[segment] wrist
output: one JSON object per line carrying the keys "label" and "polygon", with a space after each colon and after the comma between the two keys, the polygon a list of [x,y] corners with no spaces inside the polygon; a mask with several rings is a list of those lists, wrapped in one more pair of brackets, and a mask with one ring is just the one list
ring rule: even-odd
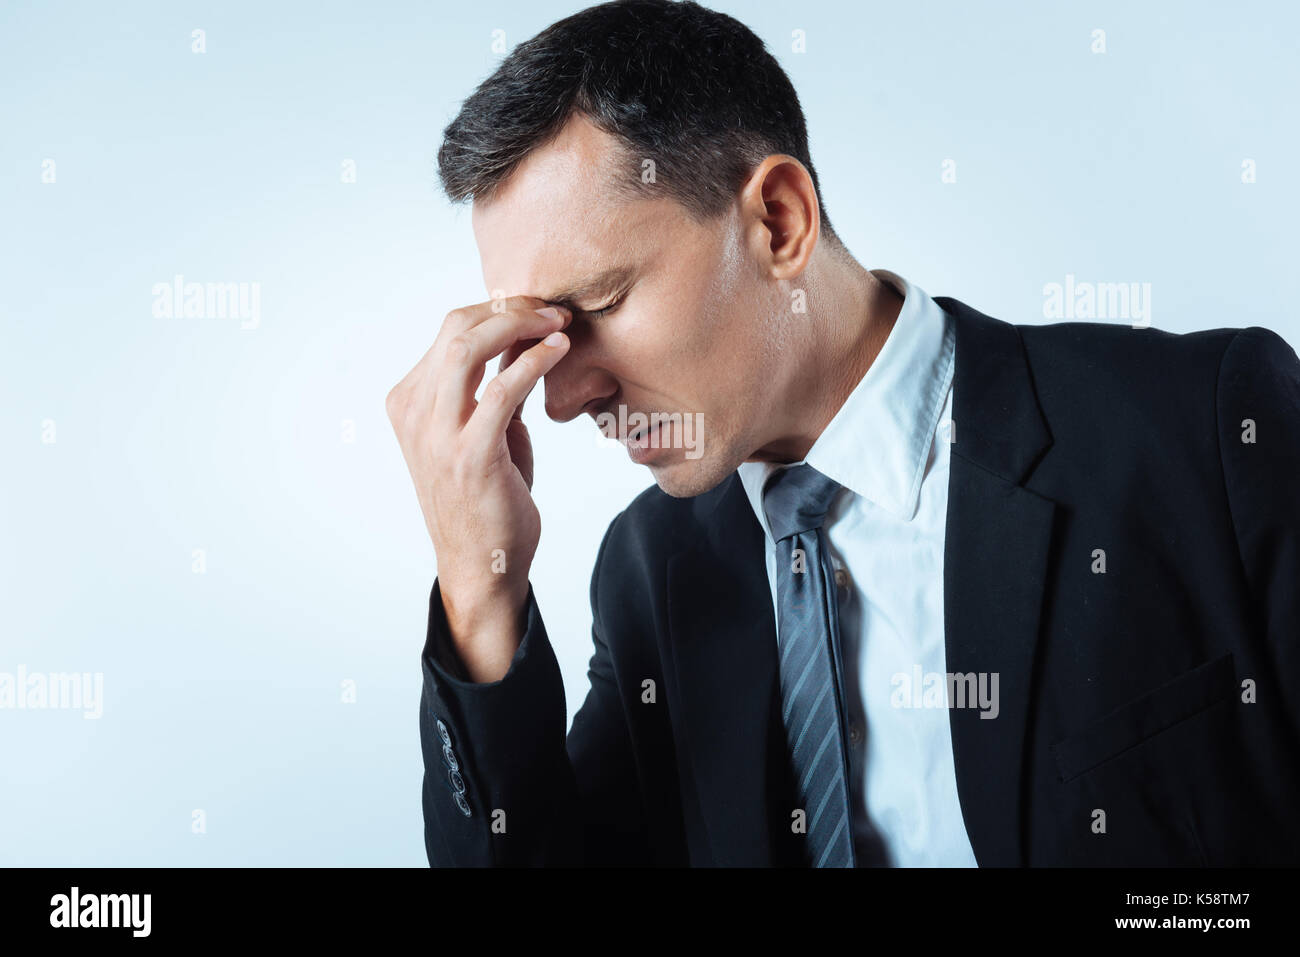
{"label": "wrist", "polygon": [[520,644],[527,624],[526,610],[529,585],[526,579],[507,588],[486,589],[481,586],[467,588],[459,583],[439,582],[443,611],[447,624],[451,645],[473,681],[480,682],[499,679],[507,671]]}

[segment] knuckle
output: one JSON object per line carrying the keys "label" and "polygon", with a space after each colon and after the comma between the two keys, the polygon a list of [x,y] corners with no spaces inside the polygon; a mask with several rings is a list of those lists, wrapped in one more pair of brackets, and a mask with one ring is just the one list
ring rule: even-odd
{"label": "knuckle", "polygon": [[495,405],[504,405],[508,400],[509,396],[509,392],[506,386],[499,378],[494,379],[485,387],[483,395],[485,400]]}
{"label": "knuckle", "polygon": [[386,412],[390,420],[395,422],[401,417],[407,402],[407,396],[403,385],[399,384],[391,389],[386,396],[385,404]]}
{"label": "knuckle", "polygon": [[462,333],[453,337],[448,344],[445,355],[449,361],[459,364],[467,364],[472,353],[472,340],[468,334]]}
{"label": "knuckle", "polygon": [[534,348],[521,355],[515,364],[518,368],[519,374],[529,379],[537,378],[543,369],[542,357],[538,355]]}

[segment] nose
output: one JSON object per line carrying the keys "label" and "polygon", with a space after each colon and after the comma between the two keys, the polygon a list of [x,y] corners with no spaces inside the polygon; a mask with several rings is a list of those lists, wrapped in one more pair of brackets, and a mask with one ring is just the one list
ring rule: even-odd
{"label": "nose", "polygon": [[590,405],[595,409],[618,392],[618,382],[607,371],[591,365],[583,355],[581,336],[572,336],[569,352],[544,376],[545,388],[545,410],[548,417],[557,422],[567,422],[579,415]]}

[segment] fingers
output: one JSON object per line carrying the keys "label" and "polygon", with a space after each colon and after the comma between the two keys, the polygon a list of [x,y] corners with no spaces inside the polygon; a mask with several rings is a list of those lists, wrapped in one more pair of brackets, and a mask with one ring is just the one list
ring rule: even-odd
{"label": "fingers", "polygon": [[516,411],[541,377],[550,371],[567,353],[570,339],[561,332],[555,332],[525,351],[487,385],[477,406],[463,430],[464,449],[487,452],[495,447]]}
{"label": "fingers", "polygon": [[[483,378],[487,360],[502,352],[501,369],[511,366],[533,341],[569,324],[572,318],[566,308],[550,306],[561,314],[559,319],[540,315],[535,311],[551,305],[531,295],[496,299],[453,310],[445,316],[434,344],[389,394],[386,400],[387,412],[405,452],[407,444],[430,441],[431,429],[443,435],[438,441],[451,440],[471,418],[477,405],[472,398]],[[544,372],[539,372],[524,389],[511,413],[518,415],[523,401]],[[564,343],[545,372],[568,350],[567,336]],[[489,442],[498,436],[487,436]]]}
{"label": "fingers", "polygon": [[443,363],[438,372],[434,405],[437,418],[458,428],[468,420],[475,408],[474,393],[484,378],[486,361],[523,341],[539,339],[561,328],[565,321],[562,315],[552,307],[549,311],[556,315],[541,315],[534,311],[511,311],[494,314],[455,336],[448,344]]}
{"label": "fingers", "polygon": [[448,313],[444,320],[440,334],[444,333],[450,338],[475,326],[493,315],[511,311],[529,311],[550,305],[546,301],[534,296],[515,296],[497,298],[457,308]]}
{"label": "fingers", "polygon": [[[408,373],[396,388],[406,398],[408,405],[431,410],[444,358],[450,342],[489,319],[509,312],[524,313],[548,306],[545,301],[533,296],[514,296],[494,299],[452,310],[444,317],[434,341],[425,354]],[[559,308],[567,323],[569,317],[562,307],[553,307]]]}
{"label": "fingers", "polygon": [[[520,339],[513,343],[501,354],[497,371],[504,371],[518,359],[520,355],[535,344],[535,340]],[[521,399],[513,414],[513,418],[521,418],[523,406],[532,389],[530,388]],[[534,381],[533,389],[537,385]]]}

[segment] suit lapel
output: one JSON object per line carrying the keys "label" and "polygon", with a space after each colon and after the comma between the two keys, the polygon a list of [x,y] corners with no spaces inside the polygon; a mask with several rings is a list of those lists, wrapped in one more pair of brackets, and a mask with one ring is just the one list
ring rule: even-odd
{"label": "suit lapel", "polygon": [[716,497],[703,495],[696,503],[702,510],[716,502],[711,515],[701,517],[707,531],[701,539],[669,560],[667,586],[670,642],[686,739],[702,812],[717,866],[766,866],[773,862],[768,806],[771,777],[775,770],[768,759],[772,738],[773,703],[777,685],[776,639],[762,533],[737,475],[730,476]]}
{"label": "suit lapel", "polygon": [[1020,486],[1052,441],[1036,400],[1019,334],[1012,325],[983,315],[954,300],[939,297],[935,301],[954,318],[956,337],[953,407],[954,439],[951,449],[944,570],[946,669],[953,674],[985,673],[998,675],[998,717],[985,719],[977,707],[949,708],[958,792],[966,828],[980,867],[1024,865],[1021,829],[1024,755],[1034,658],[1056,504]]}

